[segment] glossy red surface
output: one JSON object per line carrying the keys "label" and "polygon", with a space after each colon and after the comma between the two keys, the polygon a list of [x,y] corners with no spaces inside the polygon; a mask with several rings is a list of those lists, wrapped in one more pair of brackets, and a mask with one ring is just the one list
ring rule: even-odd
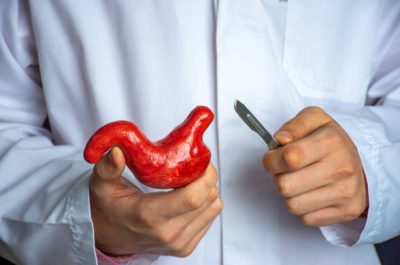
{"label": "glossy red surface", "polygon": [[119,146],[124,154],[127,165],[139,181],[149,186],[157,188],[178,188],[186,185],[200,177],[207,167],[210,161],[211,155],[210,151],[203,141],[203,135],[205,131],[211,123],[214,117],[213,112],[208,108],[204,106],[198,106],[190,113],[184,122],[179,125],[169,134],[164,138],[156,142],[151,142],[139,129],[136,125],[128,121],[117,121],[107,124],[96,131],[89,140],[84,151],[84,159],[90,163],[96,163],[107,150],[114,146]]}

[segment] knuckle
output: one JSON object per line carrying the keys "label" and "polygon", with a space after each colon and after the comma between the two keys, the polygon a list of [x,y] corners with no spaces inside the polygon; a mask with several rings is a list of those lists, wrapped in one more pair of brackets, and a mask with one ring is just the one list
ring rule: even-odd
{"label": "knuckle", "polygon": [[355,174],[356,171],[355,166],[352,162],[348,161],[346,161],[342,163],[341,164],[338,168],[337,166],[337,172],[338,176],[343,177],[351,176],[351,175]]}
{"label": "knuckle", "polygon": [[158,217],[154,212],[151,205],[145,198],[141,198],[141,199],[137,205],[136,204],[137,210],[137,219],[144,227],[152,229],[153,228],[157,226],[158,222]]}
{"label": "knuckle", "polygon": [[292,135],[294,139],[297,139],[301,137],[301,136],[300,132],[304,131],[304,124],[295,120],[291,120],[287,122],[282,126],[281,130],[287,131]]}
{"label": "knuckle", "polygon": [[318,227],[319,225],[318,220],[314,217],[308,216],[310,215],[305,215],[304,217],[303,215],[301,219],[304,225],[312,227]]}
{"label": "knuckle", "polygon": [[334,120],[332,118],[329,114],[326,113],[324,109],[318,106],[308,106],[301,111],[309,113],[314,116],[317,116],[318,118],[323,120],[326,125],[328,123]]}
{"label": "knuckle", "polygon": [[297,146],[286,146],[288,147],[284,147],[282,151],[282,158],[286,166],[289,170],[293,170],[298,168],[301,166],[303,154],[302,148]]}
{"label": "knuckle", "polygon": [[191,189],[190,189],[186,192],[191,194],[186,194],[188,195],[193,194],[193,189],[198,190],[202,190],[202,193],[207,193],[207,195],[210,191],[216,184],[218,180],[218,176],[217,172],[213,166],[211,164],[207,169],[203,176],[201,178],[198,185],[197,185]]}
{"label": "knuckle", "polygon": [[182,250],[182,245],[179,241],[179,243],[174,243],[169,246],[169,250],[176,255]]}
{"label": "knuckle", "polygon": [[158,222],[157,221],[155,216],[148,211],[140,211],[138,215],[139,220],[144,226],[148,228],[152,228],[156,227]]}
{"label": "knuckle", "polygon": [[180,254],[184,249],[186,245],[186,243],[181,240],[178,241],[180,242],[173,243],[169,248],[171,251],[175,256],[179,256]]}
{"label": "knuckle", "polygon": [[211,166],[209,171],[208,172],[208,179],[209,181],[207,183],[207,187],[213,187],[217,181],[218,177],[216,170],[213,166]]}
{"label": "knuckle", "polygon": [[292,199],[288,199],[290,200],[287,200],[286,204],[289,212],[294,215],[298,215],[299,213],[299,205],[297,201],[298,200]]}
{"label": "knuckle", "polygon": [[158,239],[163,245],[170,246],[170,248],[174,247],[176,248],[179,246],[173,246],[172,244],[177,238],[179,234],[179,230],[175,229],[169,229],[159,233],[158,238]]}
{"label": "knuckle", "polygon": [[358,190],[356,186],[357,185],[346,184],[348,185],[343,185],[340,192],[341,194],[342,199],[346,200],[350,200],[354,198],[358,194]]}
{"label": "knuckle", "polygon": [[291,195],[293,190],[292,185],[289,181],[281,177],[280,179],[278,176],[277,182],[277,186],[278,190],[283,196],[287,197]]}
{"label": "knuckle", "polygon": [[187,248],[186,248],[177,252],[176,251],[176,256],[179,257],[187,257],[194,251],[194,247],[189,247]]}
{"label": "knuckle", "polygon": [[216,178],[217,176],[217,171],[213,164],[210,164],[210,173],[214,175]]}
{"label": "knuckle", "polygon": [[331,126],[327,126],[325,132],[326,132],[326,136],[327,138],[333,146],[337,147],[336,148],[344,144],[344,140],[341,135],[341,134],[338,133],[336,129]]}
{"label": "knuckle", "polygon": [[212,205],[211,208],[212,206],[213,211],[217,214],[218,214],[223,210],[224,206],[223,201],[221,199],[217,199]]}
{"label": "knuckle", "polygon": [[318,115],[320,116],[325,115],[323,116],[327,115],[326,113],[321,107],[317,106],[307,106],[309,107],[305,107],[302,111],[312,113],[314,115]]}
{"label": "knuckle", "polygon": [[202,197],[201,195],[194,193],[196,194],[187,193],[184,200],[187,205],[190,208],[188,209],[193,209],[193,210],[197,209],[201,207],[204,201],[203,195]]}
{"label": "knuckle", "polygon": [[219,195],[219,190],[215,185],[214,187],[211,191],[208,196],[208,200],[211,202],[217,199]]}
{"label": "knuckle", "polygon": [[347,215],[346,215],[348,220],[353,220],[357,218],[362,214],[363,210],[363,208],[361,204],[355,203],[351,205],[350,205],[347,210]]}
{"label": "knuckle", "polygon": [[263,162],[264,168],[268,171],[270,171],[271,168],[270,167],[272,159],[271,152],[268,152],[264,154],[263,158]]}

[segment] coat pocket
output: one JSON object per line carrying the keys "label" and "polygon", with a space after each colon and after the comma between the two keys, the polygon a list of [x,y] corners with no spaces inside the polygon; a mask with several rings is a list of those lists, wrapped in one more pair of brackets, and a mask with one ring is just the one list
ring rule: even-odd
{"label": "coat pocket", "polygon": [[364,102],[371,77],[372,64],[376,41],[376,31],[380,14],[379,1],[375,0],[367,1],[348,1],[344,0],[330,1],[309,0],[307,1],[288,1],[288,8],[283,61],[283,65],[288,77],[301,96],[307,98],[326,100],[332,100],[354,104]]}

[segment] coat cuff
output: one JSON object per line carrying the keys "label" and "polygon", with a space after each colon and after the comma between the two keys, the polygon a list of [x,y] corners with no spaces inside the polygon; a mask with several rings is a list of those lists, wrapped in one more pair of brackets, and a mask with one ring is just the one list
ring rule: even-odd
{"label": "coat cuff", "polygon": [[66,220],[70,228],[72,236],[74,257],[75,257],[77,264],[91,264],[95,261],[94,240],[94,233],[93,224],[91,219],[89,193],[89,177],[92,172],[86,172],[84,177],[83,177],[77,182],[69,193],[67,197]]}
{"label": "coat cuff", "polygon": [[319,228],[327,241],[334,245],[343,246],[354,246],[367,243],[375,243],[377,235],[382,231],[384,205],[382,200],[383,196],[383,192],[384,180],[382,175],[378,174],[380,151],[378,141],[374,135],[375,133],[371,133],[371,128],[379,129],[382,127],[378,122],[361,117],[357,117],[352,115],[345,115],[329,113],[342,127],[350,137],[356,146],[358,150],[361,159],[365,174],[368,188],[369,206],[367,218],[359,218],[350,222],[330,225]]}

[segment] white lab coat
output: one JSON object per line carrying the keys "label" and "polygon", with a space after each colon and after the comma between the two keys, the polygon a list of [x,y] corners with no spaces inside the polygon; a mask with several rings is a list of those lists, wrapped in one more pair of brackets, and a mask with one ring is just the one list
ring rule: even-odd
{"label": "white lab coat", "polygon": [[[161,138],[182,121],[195,105],[207,105],[215,111],[216,119],[205,135],[205,140],[212,151],[212,160],[219,172],[221,193],[226,208],[192,255],[186,258],[162,257],[139,255],[132,264],[146,264],[155,259],[154,264],[227,265],[252,264],[333,264],[379,264],[372,244],[400,234],[400,180],[398,176],[400,147],[400,39],[399,27],[400,1],[392,0],[347,1],[295,0],[282,1],[274,0],[225,0],[167,1],[145,0],[117,1],[95,0],[47,0],[33,1],[1,0],[0,8],[0,254],[18,264],[40,265],[49,264],[96,264],[93,232],[89,209],[88,179],[92,166],[83,161],[82,150],[88,138],[96,128],[110,121],[122,119],[133,121],[153,140]],[[317,229],[304,226],[298,218],[288,213],[283,198],[275,191],[270,177],[263,169],[262,156],[266,149],[264,142],[246,127],[233,111],[233,103],[236,98],[247,104],[272,133],[306,105],[318,105],[324,108],[344,127],[358,147],[367,177],[369,196],[369,215],[366,223],[361,220]],[[141,186],[128,170],[125,177],[147,191],[151,189]],[[41,128],[46,116],[50,120],[51,132]]]}

